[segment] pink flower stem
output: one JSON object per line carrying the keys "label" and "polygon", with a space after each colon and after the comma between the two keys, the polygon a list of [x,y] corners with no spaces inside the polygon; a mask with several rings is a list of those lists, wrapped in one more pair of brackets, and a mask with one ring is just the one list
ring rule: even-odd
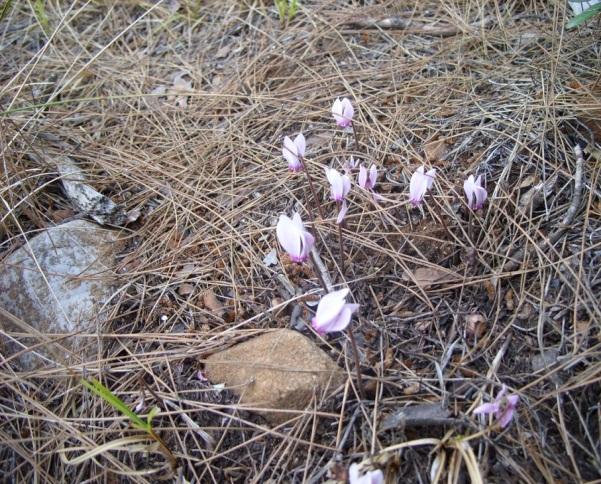
{"label": "pink flower stem", "polygon": [[471,243],[474,243],[473,238],[473,210],[469,208],[468,207],[469,212],[468,231],[468,236]]}
{"label": "pink flower stem", "polygon": [[351,343],[357,377],[357,385],[359,394],[361,399],[365,399],[365,395],[362,378],[360,364],[359,354],[357,345],[355,337],[353,331],[349,325],[348,332]]}
{"label": "pink flower stem", "polygon": [[304,159],[301,159],[304,169],[303,171],[305,172],[313,199],[314,203],[321,218],[323,221],[324,217],[321,205],[315,191],[311,176],[310,176],[308,164],[306,163]]}
{"label": "pink flower stem", "polygon": [[[345,268],[344,257],[343,236],[343,232],[342,228],[343,228],[344,221],[340,221],[342,222],[338,224],[339,246],[339,250],[340,254],[339,255],[340,269],[342,277],[344,278]],[[337,202],[338,208],[339,212],[341,208],[341,202]]]}

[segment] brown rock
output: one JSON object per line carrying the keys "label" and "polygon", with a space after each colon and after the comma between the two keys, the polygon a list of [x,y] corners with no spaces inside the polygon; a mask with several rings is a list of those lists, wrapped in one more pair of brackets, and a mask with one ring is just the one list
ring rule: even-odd
{"label": "brown rock", "polygon": [[[240,402],[245,405],[278,410],[304,410],[311,401],[314,394],[318,394],[325,389],[333,390],[345,381],[346,375],[325,352],[318,348],[311,340],[297,332],[285,329],[267,333],[207,357],[205,368],[207,377],[214,384],[223,383],[240,397]],[[266,411],[260,413],[273,424],[281,423],[294,417],[294,413]]]}

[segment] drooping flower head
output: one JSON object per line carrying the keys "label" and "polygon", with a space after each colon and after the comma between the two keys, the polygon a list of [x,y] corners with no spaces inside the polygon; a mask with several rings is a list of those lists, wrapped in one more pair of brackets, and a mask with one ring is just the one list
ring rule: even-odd
{"label": "drooping flower head", "polygon": [[342,202],[351,189],[351,183],[350,179],[348,175],[343,175],[333,168],[325,167],[326,176],[331,186],[331,198],[338,202]]}
{"label": "drooping flower head", "polygon": [[373,190],[375,186],[377,178],[377,168],[375,164],[372,164],[369,171],[362,165],[360,166],[360,170],[358,178],[358,185],[367,190]]}
{"label": "drooping flower head", "polygon": [[346,297],[349,291],[348,287],[340,290],[332,292],[322,297],[318,305],[315,317],[312,320],[312,327],[321,335],[329,332],[340,331],[344,330],[350,322],[353,313],[359,308],[359,304],[346,303]]}
{"label": "drooping flower head", "polygon": [[384,484],[384,477],[382,471],[380,470],[369,471],[360,476],[358,464],[354,463],[349,467],[349,480],[350,484]]}
{"label": "drooping flower head", "polygon": [[280,215],[276,230],[278,240],[293,262],[301,263],[306,261],[315,241],[313,236],[304,228],[302,221],[298,213],[294,213],[292,220],[285,215]]}
{"label": "drooping flower head", "polygon": [[420,205],[426,193],[432,186],[436,173],[436,169],[431,169],[424,173],[424,167],[420,166],[413,174],[410,181],[410,202],[416,207]]}
{"label": "drooping flower head", "polygon": [[357,161],[351,156],[349,160],[345,161],[343,168],[346,174],[350,174],[356,167],[357,163]]}
{"label": "drooping flower head", "polygon": [[284,157],[288,163],[288,167],[291,171],[296,172],[302,170],[303,166],[302,160],[305,154],[306,142],[304,135],[301,133],[292,141],[287,135],[284,139],[282,152]]}
{"label": "drooping flower head", "polygon": [[487,198],[487,193],[486,189],[482,187],[482,175],[478,176],[474,181],[474,175],[470,175],[467,180],[464,181],[464,190],[468,203],[468,207],[472,210],[478,210],[482,208]]}
{"label": "drooping flower head", "polygon": [[342,128],[347,128],[352,124],[352,120],[354,113],[354,109],[349,99],[345,97],[341,101],[338,97],[334,102],[332,108],[332,114],[338,126]]}
{"label": "drooping flower head", "polygon": [[497,421],[502,428],[505,428],[511,421],[515,412],[519,399],[519,395],[509,395],[505,396],[507,389],[504,384],[501,390],[494,401],[494,402],[483,404],[476,408],[473,413],[478,415],[481,414],[494,414]]}

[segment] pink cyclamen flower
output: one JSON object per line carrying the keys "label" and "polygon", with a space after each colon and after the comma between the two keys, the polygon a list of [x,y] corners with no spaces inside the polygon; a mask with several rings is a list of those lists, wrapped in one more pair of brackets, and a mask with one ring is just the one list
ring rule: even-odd
{"label": "pink cyclamen flower", "polygon": [[384,484],[384,478],[383,474],[381,470],[368,471],[364,474],[360,476],[359,472],[359,468],[358,464],[354,463],[349,467],[349,480],[350,484]]}
{"label": "pink cyclamen flower", "polygon": [[375,186],[377,177],[377,168],[375,164],[372,164],[369,171],[362,165],[360,166],[360,170],[358,178],[358,182],[359,186],[367,190],[373,190]]}
{"label": "pink cyclamen flower", "polygon": [[303,166],[302,160],[305,154],[306,142],[304,135],[301,133],[292,141],[287,135],[284,139],[283,149],[282,152],[284,157],[288,163],[288,167],[291,171],[296,172],[302,170]]}
{"label": "pink cyclamen flower", "polygon": [[346,303],[346,297],[349,292],[348,288],[332,292],[322,297],[318,305],[315,317],[312,320],[312,326],[318,334],[322,335],[329,332],[340,331],[344,330],[350,322],[353,313],[359,308],[359,304],[354,304]]}
{"label": "pink cyclamen flower", "polygon": [[332,109],[332,114],[338,126],[342,128],[347,128],[352,124],[352,120],[354,113],[354,109],[351,102],[348,98],[343,98],[341,101],[338,97],[333,104]]}
{"label": "pink cyclamen flower", "polygon": [[338,202],[342,202],[351,189],[351,183],[350,179],[347,174],[343,175],[333,168],[325,167],[326,175],[329,182],[331,186],[331,198]]}
{"label": "pink cyclamen flower", "polygon": [[413,174],[410,181],[410,202],[416,207],[420,205],[426,193],[432,186],[436,173],[436,169],[431,169],[424,174],[424,167],[420,166]]}
{"label": "pink cyclamen flower", "polygon": [[294,213],[292,220],[285,215],[280,215],[276,230],[278,240],[293,262],[301,263],[306,261],[315,241],[313,236],[304,228],[302,221],[298,213]]}
{"label": "pink cyclamen flower", "polygon": [[487,193],[486,189],[482,187],[482,178],[480,174],[474,181],[474,176],[470,175],[467,180],[464,181],[464,190],[468,203],[468,207],[473,210],[478,210],[482,208],[487,198]]}
{"label": "pink cyclamen flower", "polygon": [[511,395],[505,396],[507,389],[505,385],[501,389],[494,402],[483,404],[476,408],[473,413],[477,415],[482,414],[494,414],[497,421],[502,428],[504,428],[509,424],[512,419],[519,401],[519,395]]}

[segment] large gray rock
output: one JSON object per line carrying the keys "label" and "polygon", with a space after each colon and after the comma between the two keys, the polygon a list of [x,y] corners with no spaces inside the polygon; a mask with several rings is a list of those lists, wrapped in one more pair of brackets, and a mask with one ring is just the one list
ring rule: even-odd
{"label": "large gray rock", "polygon": [[2,351],[13,355],[24,368],[30,369],[49,364],[79,364],[89,356],[95,356],[95,339],[88,337],[63,337],[62,334],[79,333],[96,333],[97,325],[103,321],[103,307],[113,294],[115,277],[112,270],[115,260],[117,233],[83,220],[76,220],[43,231],[0,262],[0,309],[0,324],[9,335],[7,345]]}
{"label": "large gray rock", "polygon": [[302,411],[310,404],[314,395],[319,397],[323,392],[330,393],[345,382],[346,374],[333,360],[310,339],[297,332],[286,329],[282,329],[267,333],[209,356],[205,364],[206,375],[213,384],[223,383],[240,397],[240,403],[253,407],[268,409],[260,412],[271,424],[278,424],[297,416],[298,412],[285,412],[281,410],[291,410]]}

